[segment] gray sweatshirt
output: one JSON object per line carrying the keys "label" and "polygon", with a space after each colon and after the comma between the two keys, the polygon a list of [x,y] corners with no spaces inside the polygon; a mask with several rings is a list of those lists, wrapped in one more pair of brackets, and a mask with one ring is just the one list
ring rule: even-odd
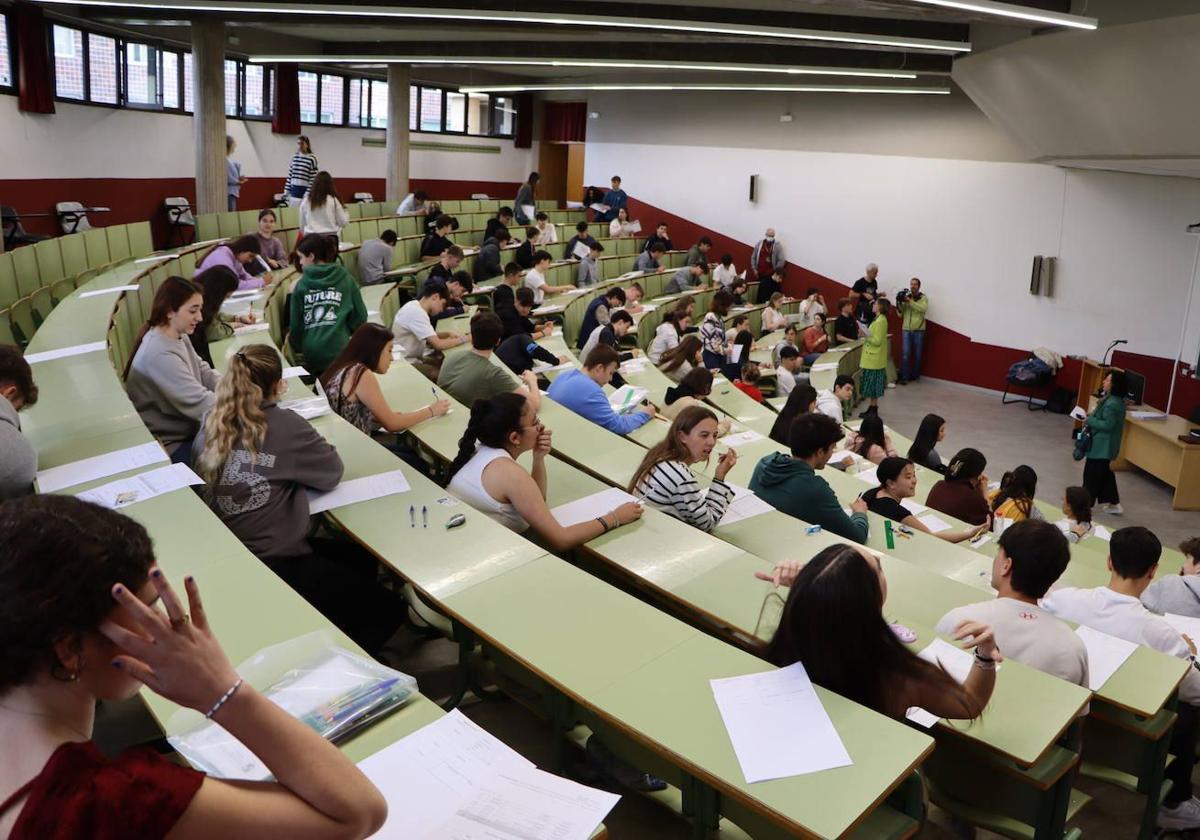
{"label": "gray sweatshirt", "polygon": [[171,452],[184,442],[194,438],[204,415],[212,406],[215,398],[214,391],[219,375],[198,356],[188,338],[170,339],[154,328],[148,330],[134,357],[126,384],[126,391],[142,419],[153,435]]}
{"label": "gray sweatshirt", "polygon": [[1142,603],[1150,610],[1160,613],[1169,613],[1193,617],[1200,617],[1200,575],[1169,575],[1152,582],[1141,596]]}
{"label": "gray sweatshirt", "polygon": [[37,470],[37,456],[32,444],[21,434],[19,417],[15,408],[7,399],[0,397],[0,501],[26,495],[32,492],[32,484]]}
{"label": "gray sweatshirt", "polygon": [[[263,403],[268,426],[262,449],[255,457],[238,444],[232,449],[214,485],[210,486],[206,495],[209,505],[246,547],[262,560],[302,556],[310,551],[306,538],[310,517],[306,487],[325,492],[337,486],[343,475],[343,463],[336,450],[302,417],[273,403]],[[203,428],[195,440],[194,451],[198,457],[204,446]]]}
{"label": "gray sweatshirt", "polygon": [[385,281],[383,274],[391,269],[391,261],[393,254],[392,246],[380,239],[372,239],[363,243],[360,247],[358,262],[358,269],[360,281],[364,285],[371,285]]}

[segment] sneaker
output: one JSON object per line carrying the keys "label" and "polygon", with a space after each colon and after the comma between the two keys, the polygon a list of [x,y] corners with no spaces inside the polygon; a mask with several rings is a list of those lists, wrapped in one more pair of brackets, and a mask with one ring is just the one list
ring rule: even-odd
{"label": "sneaker", "polygon": [[898,378],[896,382],[896,384],[903,386],[903,385],[907,385],[909,380],[902,378]]}
{"label": "sneaker", "polygon": [[1118,503],[1114,504],[1106,504],[1101,506],[1103,512],[1110,515],[1119,516],[1123,514],[1123,507]]}
{"label": "sneaker", "polygon": [[1194,796],[1173,807],[1161,806],[1157,818],[1157,824],[1160,828],[1168,830],[1183,831],[1200,828],[1200,801]]}

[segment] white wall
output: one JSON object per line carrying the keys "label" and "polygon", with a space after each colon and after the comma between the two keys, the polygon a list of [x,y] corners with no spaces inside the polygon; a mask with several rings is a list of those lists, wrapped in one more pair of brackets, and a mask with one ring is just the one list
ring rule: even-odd
{"label": "white wall", "polygon": [[[0,96],[0,180],[42,178],[166,178],[193,177],[192,117],[187,116],[57,103],[55,115],[31,115],[18,112],[16,96]],[[501,154],[490,154],[416,150],[410,152],[411,178],[434,179],[522,182],[534,165],[533,149],[515,149],[511,140],[414,133],[411,140],[501,147]],[[365,137],[383,138],[384,131],[304,125],[302,130],[310,137],[322,166],[336,177],[385,177],[383,148],[362,146]],[[237,159],[248,177],[283,176],[296,143],[293,136],[273,134],[269,123],[230,120],[227,130],[238,141]]]}
{"label": "white wall", "polygon": [[[588,102],[602,117],[589,123],[586,182],[602,183],[619,171],[626,191],[637,198],[749,244],[757,240],[767,226],[777,227],[790,261],[849,285],[871,260],[880,264],[882,284],[892,291],[919,275],[932,299],[931,318],[977,341],[1020,349],[1046,345],[1064,354],[1099,355],[1113,338],[1128,338],[1130,352],[1174,358],[1184,318],[1182,309],[1190,279],[1195,240],[1182,231],[1200,217],[1200,181],[1060,168],[1031,163],[771,148],[746,148],[755,136],[743,127],[772,116],[731,95],[724,103],[723,129],[716,128],[710,116],[676,119],[667,145],[653,123],[620,119],[620,103],[614,99]],[[887,149],[890,137],[903,137],[906,145],[918,141],[922,121],[895,115],[885,118],[864,103],[863,127],[854,141],[861,148],[867,135],[879,151]],[[1031,258],[1038,253],[1060,257],[1054,299],[1028,294]],[[957,145],[943,133],[951,121],[930,118],[929,149]],[[760,174],[760,200],[752,205],[747,199],[749,175]],[[1187,358],[1195,359],[1200,336],[1193,336]],[[738,143],[720,143],[733,127]],[[678,99],[677,110],[696,113]],[[636,110],[654,106],[641,100]]]}

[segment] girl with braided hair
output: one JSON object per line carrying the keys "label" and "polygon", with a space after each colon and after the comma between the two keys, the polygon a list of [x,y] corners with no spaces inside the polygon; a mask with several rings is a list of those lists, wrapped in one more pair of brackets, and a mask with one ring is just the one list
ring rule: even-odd
{"label": "girl with braided hair", "polygon": [[[450,467],[449,491],[501,524],[518,533],[531,529],[555,552],[575,548],[609,531],[640,519],[643,511],[637,503],[627,502],[592,520],[564,527],[552,515],[546,501],[547,485],[545,458],[551,449],[551,432],[541,424],[533,404],[523,394],[507,393],[487,399],[476,400],[456,457]],[[526,452],[532,452],[532,470],[527,472],[516,460]]]}

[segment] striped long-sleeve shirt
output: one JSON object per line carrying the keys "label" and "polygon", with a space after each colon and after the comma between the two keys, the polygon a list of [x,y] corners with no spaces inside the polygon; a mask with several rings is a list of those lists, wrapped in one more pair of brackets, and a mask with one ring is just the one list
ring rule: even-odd
{"label": "striped long-sleeve shirt", "polygon": [[[307,191],[313,179],[319,170],[318,162],[315,155],[298,152],[290,159],[286,185],[289,192],[293,194],[297,191]],[[295,197],[303,197],[302,193]]]}
{"label": "striped long-sleeve shirt", "polygon": [[686,464],[674,460],[657,463],[644,478],[639,481],[634,493],[644,498],[647,504],[694,527],[710,533],[717,527],[734,495],[732,488],[722,480],[713,479],[706,493],[699,485],[694,474]]}

